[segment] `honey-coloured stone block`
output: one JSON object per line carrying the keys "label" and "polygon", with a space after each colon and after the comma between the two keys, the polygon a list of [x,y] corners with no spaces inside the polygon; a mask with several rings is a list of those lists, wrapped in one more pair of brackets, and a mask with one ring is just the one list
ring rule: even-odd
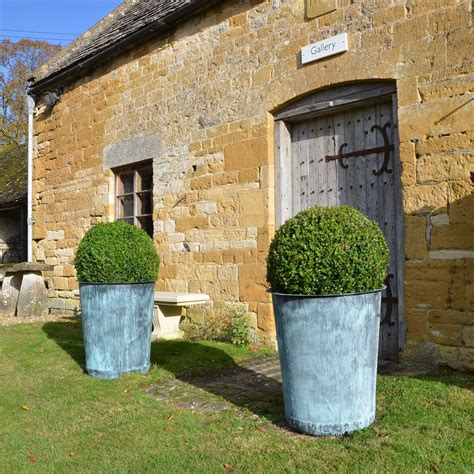
{"label": "honey-coloured stone block", "polygon": [[410,341],[423,342],[428,341],[428,315],[426,310],[415,310],[411,309],[406,311],[405,320],[406,320],[407,336]]}
{"label": "honey-coloured stone block", "polygon": [[443,225],[434,227],[431,232],[431,244],[430,248],[433,250],[450,249],[474,250],[474,222],[472,223],[464,223]]}
{"label": "honey-coloured stone block", "polygon": [[452,324],[437,324],[433,323],[429,325],[429,339],[433,342],[438,344],[459,347],[457,346],[462,346],[462,336],[463,330],[462,325]]}
{"label": "honey-coloured stone block", "polygon": [[225,166],[227,171],[240,170],[247,168],[255,168],[267,164],[268,160],[269,150],[268,141],[266,137],[260,137],[234,143],[225,147],[224,152]]}
{"label": "honey-coloured stone block", "polygon": [[245,264],[239,266],[239,281],[240,297],[241,301],[264,302],[269,302],[270,296],[267,291],[266,272],[265,266],[258,264]]}
{"label": "honey-coloured stone block", "polygon": [[273,307],[272,303],[258,303],[257,308],[257,322],[258,328],[264,331],[273,332],[275,331],[275,321],[273,311]]}
{"label": "honey-coloured stone block", "polygon": [[464,327],[462,331],[462,339],[464,343],[465,346],[468,347],[473,348],[474,346],[474,326],[470,326],[468,327]]}
{"label": "honey-coloured stone block", "polygon": [[408,215],[404,217],[405,231],[405,258],[408,260],[424,260],[428,258],[427,224],[427,218],[424,216],[414,216]]}
{"label": "honey-coloured stone block", "polygon": [[403,207],[405,212],[409,214],[428,214],[435,211],[437,212],[446,211],[448,200],[448,188],[447,183],[439,183],[437,184],[429,184],[410,186],[405,186],[403,194]]}

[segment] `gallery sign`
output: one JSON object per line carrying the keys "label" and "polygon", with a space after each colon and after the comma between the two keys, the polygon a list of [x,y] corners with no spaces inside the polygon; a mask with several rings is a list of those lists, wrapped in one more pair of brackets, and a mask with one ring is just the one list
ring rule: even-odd
{"label": "gallery sign", "polygon": [[349,50],[348,49],[348,40],[347,33],[344,33],[337,35],[309,45],[301,49],[301,55],[302,65],[311,62]]}

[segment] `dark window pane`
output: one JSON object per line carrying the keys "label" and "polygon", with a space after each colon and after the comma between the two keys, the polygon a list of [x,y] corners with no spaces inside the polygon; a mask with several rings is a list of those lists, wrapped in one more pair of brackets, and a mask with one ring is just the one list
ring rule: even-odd
{"label": "dark window pane", "polygon": [[119,199],[119,218],[132,217],[134,216],[134,204],[133,195],[129,195],[131,196],[127,196],[121,197]]}
{"label": "dark window pane", "polygon": [[153,234],[153,225],[152,218],[151,216],[147,216],[145,217],[140,217],[136,220],[138,220],[139,227],[146,231],[152,238]]}
{"label": "dark window pane", "polygon": [[152,167],[148,167],[140,170],[138,172],[141,181],[141,185],[139,190],[151,190],[152,188],[153,175],[152,171]]}
{"label": "dark window pane", "polygon": [[119,194],[122,194],[133,193],[134,189],[134,174],[132,173],[129,173],[125,174],[121,174],[119,178],[121,182],[121,190],[119,187]]}
{"label": "dark window pane", "polygon": [[131,225],[134,225],[134,218],[125,218],[123,219],[117,219],[119,220],[127,223]]}
{"label": "dark window pane", "polygon": [[147,214],[151,214],[152,212],[151,196],[151,192],[146,192],[144,193],[139,193],[138,196],[138,206],[137,213],[140,215]]}

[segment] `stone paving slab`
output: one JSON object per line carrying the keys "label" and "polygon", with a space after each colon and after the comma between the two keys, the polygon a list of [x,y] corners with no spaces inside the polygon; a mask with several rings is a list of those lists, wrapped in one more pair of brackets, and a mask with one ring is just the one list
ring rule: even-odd
{"label": "stone paving slab", "polygon": [[258,417],[267,415],[282,419],[284,418],[283,399],[278,355],[250,360],[243,363],[200,376],[182,376],[177,379],[168,379],[157,385],[151,386],[144,391],[158,400],[172,404],[178,408],[189,410],[195,412],[217,412],[234,408],[248,409]]}

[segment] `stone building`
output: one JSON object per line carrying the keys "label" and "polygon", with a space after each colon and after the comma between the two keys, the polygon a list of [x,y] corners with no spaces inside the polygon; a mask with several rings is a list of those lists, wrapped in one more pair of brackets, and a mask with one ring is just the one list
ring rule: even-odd
{"label": "stone building", "polygon": [[[120,218],[143,227],[153,236],[162,259],[160,290],[209,293],[216,308],[225,301],[244,301],[254,316],[261,341],[274,340],[274,322],[265,277],[265,257],[276,225],[307,206],[349,204],[359,208],[381,225],[393,253],[382,317],[382,356],[396,358],[400,351],[457,367],[474,368],[474,326],[473,83],[472,3],[468,0],[286,0],[160,1],[128,0],[34,74],[30,91],[36,97],[34,188],[34,258],[55,266],[50,290],[53,310],[73,309],[77,304],[71,294],[77,287],[73,265],[74,252],[83,233],[94,223]],[[41,99],[47,91],[61,96],[53,107],[47,107]]]}

